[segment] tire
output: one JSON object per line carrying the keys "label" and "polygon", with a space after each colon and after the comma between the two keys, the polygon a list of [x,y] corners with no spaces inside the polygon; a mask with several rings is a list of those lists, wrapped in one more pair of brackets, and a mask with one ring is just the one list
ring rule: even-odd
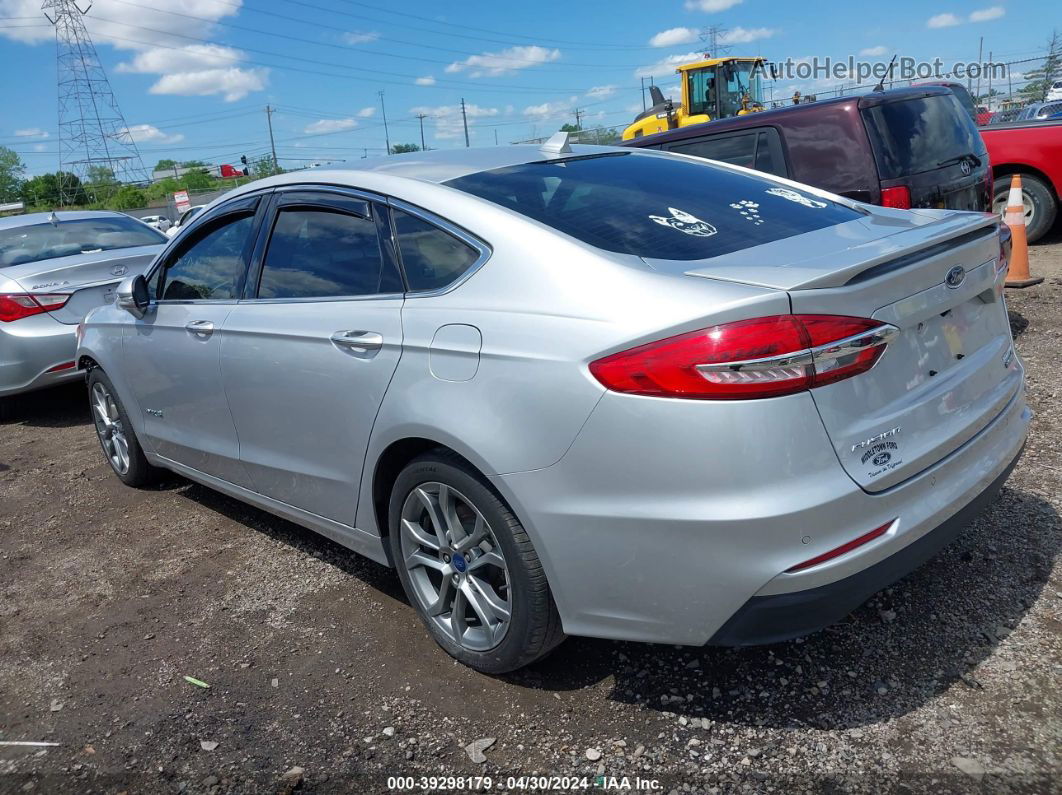
{"label": "tire", "polygon": [[157,483],[162,471],[148,463],[124,408],[110,380],[101,369],[96,368],[90,371],[87,381],[90,411],[103,452],[114,473],[125,485],[138,488]]}
{"label": "tire", "polygon": [[[513,671],[545,656],[564,640],[560,619],[540,561],[524,528],[503,500],[470,465],[454,453],[440,449],[415,458],[398,474],[392,489],[388,510],[391,550],[406,596],[437,643],[452,657],[478,671],[494,675]],[[441,539],[433,517],[440,519]]]}
{"label": "tire", "polygon": [[[1021,174],[1021,178],[1026,217],[1026,236],[1029,243],[1035,242],[1046,234],[1053,226],[1057,213],[1057,201],[1051,189],[1038,177],[1028,174]],[[1011,175],[1000,177],[994,181],[993,189],[994,193],[993,210],[1000,213],[1005,211],[1011,182]]]}

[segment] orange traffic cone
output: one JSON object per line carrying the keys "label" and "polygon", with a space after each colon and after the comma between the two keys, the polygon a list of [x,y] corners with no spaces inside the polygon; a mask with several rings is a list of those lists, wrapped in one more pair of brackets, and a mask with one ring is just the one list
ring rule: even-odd
{"label": "orange traffic cone", "polygon": [[1005,286],[1012,288],[1022,288],[1038,284],[1044,281],[1043,277],[1031,277],[1029,268],[1028,251],[1021,181],[1020,174],[1013,174],[1004,221],[1012,232],[1012,251]]}

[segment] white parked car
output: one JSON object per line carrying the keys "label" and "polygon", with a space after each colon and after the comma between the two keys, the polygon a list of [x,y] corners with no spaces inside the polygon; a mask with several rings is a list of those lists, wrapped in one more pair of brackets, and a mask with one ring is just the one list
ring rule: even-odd
{"label": "white parked car", "polygon": [[139,218],[140,221],[162,232],[167,232],[171,225],[169,219],[164,216],[158,215],[150,215]]}
{"label": "white parked car", "polygon": [[182,213],[176,222],[165,231],[166,235],[171,238],[175,236],[179,230],[188,224],[206,205],[196,205],[190,207]]}
{"label": "white parked car", "polygon": [[1050,88],[1046,97],[1046,101],[1050,102],[1058,100],[1062,100],[1062,81],[1055,81]]}

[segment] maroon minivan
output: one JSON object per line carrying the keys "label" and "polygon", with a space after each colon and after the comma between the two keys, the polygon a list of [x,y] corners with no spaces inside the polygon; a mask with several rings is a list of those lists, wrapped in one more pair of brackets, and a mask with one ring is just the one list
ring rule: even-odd
{"label": "maroon minivan", "polygon": [[992,178],[986,148],[973,120],[949,89],[937,86],[921,86],[836,98],[776,109],[676,129],[624,142],[626,146],[660,149],[722,161],[782,176],[865,202],[897,208],[942,208],[981,211],[990,209]]}

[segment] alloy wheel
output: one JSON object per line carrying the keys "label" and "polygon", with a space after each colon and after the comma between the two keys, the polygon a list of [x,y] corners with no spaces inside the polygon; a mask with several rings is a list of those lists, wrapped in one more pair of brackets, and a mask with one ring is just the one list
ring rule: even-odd
{"label": "alloy wheel", "polygon": [[485,651],[495,647],[503,640],[511,620],[512,606],[509,573],[503,552],[488,522],[472,502],[457,490],[443,483],[427,482],[415,487],[406,498],[401,512],[400,537],[401,563],[407,571],[415,598],[434,625],[456,643],[469,650]]}
{"label": "alloy wheel", "polygon": [[97,382],[92,386],[91,404],[93,416],[97,432],[104,450],[113,468],[120,474],[127,474],[130,464],[129,445],[125,430],[114,398],[103,383]]}

